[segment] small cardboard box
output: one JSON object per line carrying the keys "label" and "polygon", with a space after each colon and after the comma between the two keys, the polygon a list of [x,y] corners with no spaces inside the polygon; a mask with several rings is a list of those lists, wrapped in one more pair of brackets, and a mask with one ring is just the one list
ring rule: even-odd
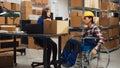
{"label": "small cardboard box", "polygon": [[47,34],[57,34],[68,33],[68,25],[69,27],[68,21],[64,21],[56,20],[51,21],[45,20],[44,23],[44,33]]}

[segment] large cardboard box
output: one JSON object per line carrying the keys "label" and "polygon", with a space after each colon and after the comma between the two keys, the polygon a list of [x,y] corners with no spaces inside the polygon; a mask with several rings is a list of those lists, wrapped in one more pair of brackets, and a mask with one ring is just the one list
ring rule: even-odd
{"label": "large cardboard box", "polygon": [[80,16],[74,16],[76,17],[71,17],[70,24],[71,27],[78,27],[82,26],[82,17]]}
{"label": "large cardboard box", "polygon": [[5,52],[6,53],[0,53],[0,68],[13,68],[13,55],[9,53]]}
{"label": "large cardboard box", "polygon": [[0,24],[5,24],[5,17],[1,17],[0,15]]}
{"label": "large cardboard box", "polygon": [[50,34],[57,34],[68,33],[68,25],[69,27],[68,21],[64,21],[56,20],[51,21],[45,20],[44,23],[44,33],[47,34],[45,33]]}

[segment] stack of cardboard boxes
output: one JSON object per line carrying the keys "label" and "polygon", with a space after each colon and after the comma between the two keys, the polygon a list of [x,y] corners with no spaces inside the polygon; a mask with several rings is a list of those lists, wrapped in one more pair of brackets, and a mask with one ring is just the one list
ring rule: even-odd
{"label": "stack of cardboard boxes", "polygon": [[32,14],[32,2],[30,1],[22,1],[22,8],[21,6],[22,11],[21,9],[22,15],[22,20],[29,20],[29,15]]}
{"label": "stack of cardboard boxes", "polygon": [[[99,0],[84,0],[84,8],[85,7],[93,8],[100,9],[100,4]],[[74,6],[75,7],[79,7],[77,6],[82,7],[83,5],[83,1],[82,3],[83,0],[71,0],[71,3],[70,1],[72,8]]]}

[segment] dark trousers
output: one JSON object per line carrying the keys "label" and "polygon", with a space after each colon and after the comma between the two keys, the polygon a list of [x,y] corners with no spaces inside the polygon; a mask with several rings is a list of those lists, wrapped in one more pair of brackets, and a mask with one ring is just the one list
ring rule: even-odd
{"label": "dark trousers", "polygon": [[[48,65],[50,65],[50,61],[51,53],[52,51],[53,53],[52,61],[56,61],[57,53],[57,45],[52,39],[48,38],[47,37],[45,41],[48,43],[46,43],[47,45],[47,57]],[[34,38],[34,40],[36,44],[41,46],[42,48],[44,45],[44,41],[45,37],[44,39],[36,38],[38,37]]]}

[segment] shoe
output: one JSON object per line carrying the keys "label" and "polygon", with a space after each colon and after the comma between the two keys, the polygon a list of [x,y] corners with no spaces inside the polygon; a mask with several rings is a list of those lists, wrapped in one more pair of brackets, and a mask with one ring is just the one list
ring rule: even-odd
{"label": "shoe", "polygon": [[50,64],[53,64],[54,66],[54,68],[57,68],[57,61],[56,60],[52,60]]}

